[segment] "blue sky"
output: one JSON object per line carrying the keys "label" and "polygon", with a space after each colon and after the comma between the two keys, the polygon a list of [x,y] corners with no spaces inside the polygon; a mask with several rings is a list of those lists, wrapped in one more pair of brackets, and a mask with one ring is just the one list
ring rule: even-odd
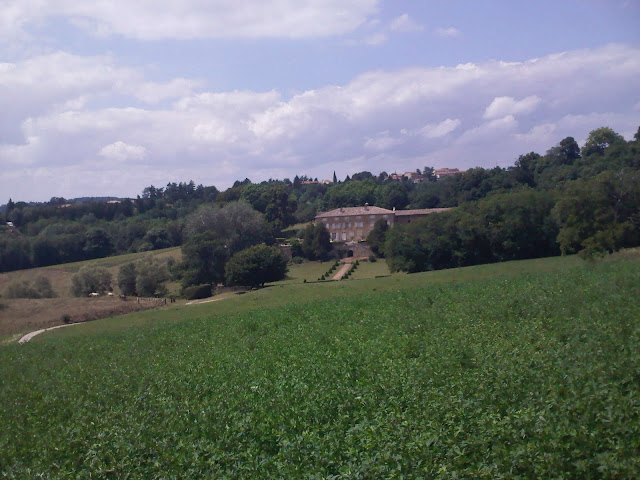
{"label": "blue sky", "polygon": [[534,150],[542,153],[570,134],[581,144],[590,131],[606,124],[629,139],[640,125],[640,2],[633,0],[501,1],[384,0],[93,0],[0,0],[0,160],[0,202],[94,195],[136,196],[147,185],[163,186],[170,181],[189,181],[226,188],[237,179],[263,180],[304,174],[330,179],[334,169],[340,178],[363,170],[397,172],[424,167],[511,166],[519,154]]}

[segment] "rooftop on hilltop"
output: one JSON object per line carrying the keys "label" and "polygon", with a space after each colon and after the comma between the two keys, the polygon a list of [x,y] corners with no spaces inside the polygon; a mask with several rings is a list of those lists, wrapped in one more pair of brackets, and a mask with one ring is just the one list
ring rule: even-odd
{"label": "rooftop on hilltop", "polygon": [[323,212],[317,215],[316,218],[331,217],[343,216],[360,215],[387,214],[392,214],[394,211],[379,207],[366,205],[361,207],[344,207],[335,209],[327,212]]}

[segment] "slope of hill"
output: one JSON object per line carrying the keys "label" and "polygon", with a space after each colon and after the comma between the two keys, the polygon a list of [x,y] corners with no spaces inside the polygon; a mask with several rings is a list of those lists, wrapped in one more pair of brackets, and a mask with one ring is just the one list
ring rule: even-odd
{"label": "slope of hill", "polygon": [[242,295],[233,300],[120,317],[120,331],[109,320],[55,331],[32,343],[0,348],[3,377],[0,393],[0,466],[8,478],[85,476],[199,478],[637,478],[640,468],[638,460],[640,341],[640,257],[636,249],[587,264],[574,257],[531,261],[348,282],[276,286]]}

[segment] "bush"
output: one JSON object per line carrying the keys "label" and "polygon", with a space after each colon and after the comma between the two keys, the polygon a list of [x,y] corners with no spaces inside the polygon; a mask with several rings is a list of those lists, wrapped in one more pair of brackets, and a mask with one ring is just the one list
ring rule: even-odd
{"label": "bush", "polygon": [[61,319],[64,324],[68,324],[71,322],[71,318],[69,314],[63,314],[61,317]]}
{"label": "bush", "polygon": [[8,298],[28,298],[32,299],[45,298],[52,298],[57,297],[48,278],[42,276],[38,276],[32,281],[23,280],[21,281],[17,280],[10,283],[5,290],[5,296]]}
{"label": "bush", "polygon": [[299,264],[303,263],[304,259],[305,258],[298,256],[295,256],[294,258],[293,256],[291,260],[292,264]]}
{"label": "bush", "polygon": [[287,261],[277,247],[272,247],[265,245],[255,245],[239,252],[233,255],[230,259],[225,268],[225,283],[233,286],[238,285],[256,287],[266,283],[281,280],[285,278],[287,271]]}
{"label": "bush", "polygon": [[377,259],[374,255],[370,255],[368,258],[369,262],[373,263],[377,261]]}
{"label": "bush", "polygon": [[76,296],[86,296],[91,292],[103,293],[111,289],[112,274],[104,268],[87,265],[81,268],[72,278],[72,293]]}
{"label": "bush", "polygon": [[206,298],[212,296],[212,286],[209,284],[204,284],[183,288],[182,293],[183,297],[188,300],[192,300]]}

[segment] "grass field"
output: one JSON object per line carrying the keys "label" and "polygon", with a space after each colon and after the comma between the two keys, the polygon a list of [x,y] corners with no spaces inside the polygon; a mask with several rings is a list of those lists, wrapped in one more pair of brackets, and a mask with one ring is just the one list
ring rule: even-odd
{"label": "grass field", "polygon": [[360,261],[357,269],[353,272],[349,278],[356,280],[368,278],[374,278],[380,276],[390,275],[390,272],[385,260],[383,259],[375,262],[364,261]]}
{"label": "grass field", "polygon": [[50,332],[25,345],[10,345],[0,349],[3,374],[0,380],[0,470],[4,478],[619,478],[639,478],[640,418],[640,254],[633,250],[596,263],[584,263],[575,257],[537,260],[421,274],[326,283],[278,285],[217,302],[141,313]]}
{"label": "grass field", "polygon": [[[58,297],[53,299],[1,299],[6,308],[0,309],[0,341],[15,339],[17,335],[38,329],[61,324],[63,315],[69,315],[72,321],[81,321],[140,310],[141,306],[128,302],[124,303],[116,298],[91,299],[74,297],[71,293],[71,278],[82,266],[90,264],[103,267],[110,271],[113,277],[113,287],[116,294],[120,293],[117,286],[117,274],[120,266],[148,255],[162,259],[171,257],[179,260],[181,255],[180,247],[175,247],[156,251],[122,255],[86,261],[5,273],[0,274],[0,294],[10,282],[18,280],[30,280],[40,275],[49,279]],[[167,285],[170,292],[176,294],[180,287],[176,282]]]}
{"label": "grass field", "polygon": [[314,282],[330,268],[334,261],[325,262],[313,261],[295,265],[290,265],[289,270],[285,279],[281,281],[272,283],[271,285],[284,285],[294,283],[303,283],[305,279],[308,282]]}

